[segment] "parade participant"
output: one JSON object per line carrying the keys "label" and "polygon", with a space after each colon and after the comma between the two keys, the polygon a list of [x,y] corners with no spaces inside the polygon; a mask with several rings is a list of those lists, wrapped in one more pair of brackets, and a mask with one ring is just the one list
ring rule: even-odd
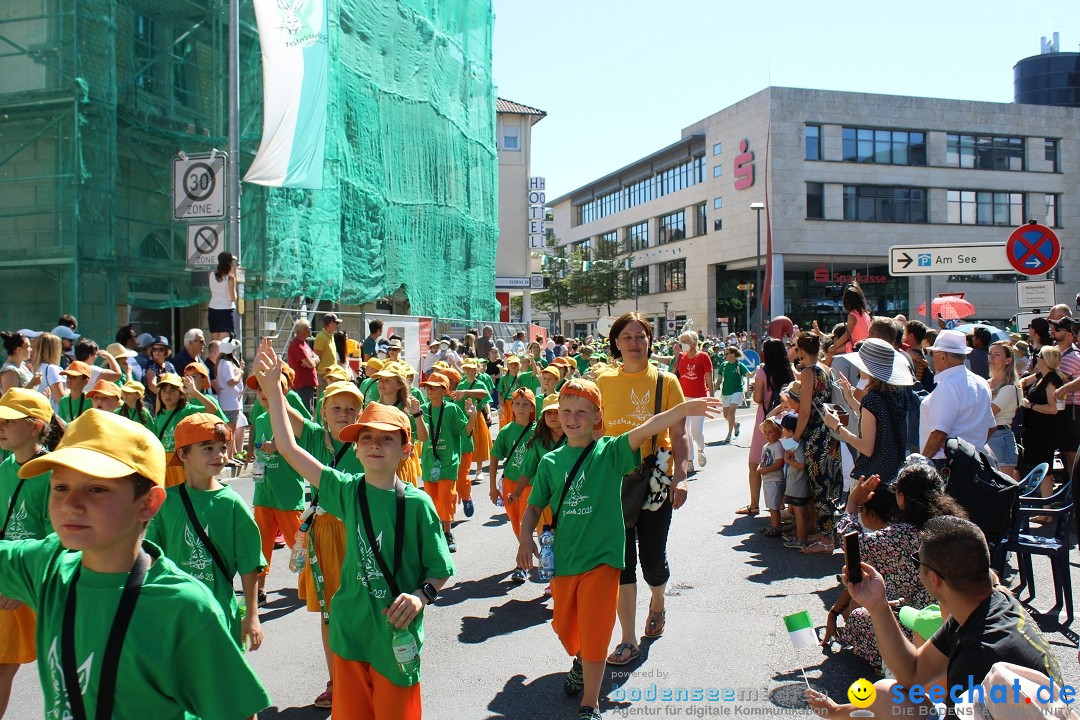
{"label": "parade participant", "polygon": [[92,389],[86,393],[87,397],[91,400],[93,408],[115,413],[123,403],[123,399],[121,387],[114,382],[99,379]]}
{"label": "parade participant", "polygon": [[[205,412],[216,415],[226,422],[226,419],[214,400],[198,391],[194,380],[189,376],[181,377],[172,373],[166,373],[158,378],[157,406],[152,430],[165,449],[168,456],[166,461],[171,461],[175,449],[174,432],[176,424],[188,415]],[[184,479],[182,467],[167,462],[165,488],[182,483]],[[199,403],[190,401],[193,395]]]}
{"label": "parade participant", "polygon": [[142,383],[134,380],[128,380],[121,388],[123,406],[118,410],[118,414],[149,429],[154,430],[153,416],[144,404],[145,388]]}
{"label": "parade participant", "polygon": [[377,381],[374,376],[384,368],[384,361],[373,355],[364,362],[365,378],[359,385],[360,392],[365,398],[366,403],[374,401],[378,394],[377,389]]}
{"label": "parade participant", "polygon": [[[522,463],[527,453],[528,443],[534,433],[535,401],[531,391],[526,388],[519,388],[515,393],[511,403],[515,422],[500,429],[491,452],[491,459],[489,467],[490,479],[489,495],[494,505],[501,498],[515,538],[520,534],[521,518],[525,509],[524,492],[516,492],[522,473]],[[523,583],[528,579],[527,571],[519,565],[511,575],[511,581]],[[504,460],[501,484],[498,480],[500,461]],[[508,500],[509,496],[514,496],[514,503]]]}
{"label": "parade participant", "polygon": [[561,378],[562,373],[558,366],[550,364],[539,373],[540,387],[540,391],[535,393],[536,401],[536,414],[538,418],[543,413],[544,402],[546,398],[553,395],[557,396],[557,387]]}
{"label": "parade participant", "polygon": [[[417,720],[421,717],[420,660],[424,641],[423,610],[436,596],[454,570],[432,500],[396,477],[396,468],[411,449],[410,421],[400,410],[378,403],[369,404],[357,420],[341,432],[340,441],[354,444],[365,473],[349,474],[325,465],[297,445],[289,431],[279,377],[281,362],[267,341],[262,342],[255,371],[268,400],[269,417],[285,458],[319,491],[320,503],[329,513],[343,519],[348,532],[343,566],[360,571],[343,573],[330,620],[330,638],[333,655],[334,717],[382,720]],[[414,637],[416,656],[400,665],[395,655],[399,634],[406,629]]]}
{"label": "parade participant", "polygon": [[[410,429],[414,447],[428,439],[428,430],[423,418],[422,405],[420,401],[411,391],[406,374],[412,368],[396,363],[390,363],[374,376],[378,381],[378,402],[394,407],[406,413],[410,418]],[[420,456],[415,451],[403,459],[398,469],[398,476],[405,482],[417,487],[421,476]]]}
{"label": "parade participant", "polygon": [[625,560],[625,540],[621,496],[623,476],[638,465],[638,450],[654,435],[674,426],[685,427],[685,417],[700,414],[706,415],[721,405],[718,398],[701,398],[683,402],[653,416],[628,432],[594,440],[594,432],[606,429],[600,389],[591,381],[576,379],[566,383],[559,396],[559,418],[568,443],[543,457],[529,496],[519,535],[518,565],[529,570],[539,552],[532,533],[543,507],[552,507],[554,532],[553,627],[568,654],[575,658],[563,687],[567,696],[583,695],[578,717],[582,720],[600,719],[598,696],[605,667],[605,659],[615,621],[621,569]]}
{"label": "parade participant", "polygon": [[450,379],[445,375],[435,371],[421,385],[427,393],[429,402],[424,418],[429,431],[430,441],[425,443],[422,461],[422,474],[425,492],[432,498],[442,523],[446,544],[450,552],[456,552],[457,546],[451,530],[451,524],[458,504],[457,477],[462,437],[472,433],[475,422],[476,412],[470,400],[466,399],[464,412],[457,404],[443,402],[450,389]]}
{"label": "parade participant", "polygon": [[462,407],[466,399],[471,399],[478,412],[471,436],[462,439],[462,458],[459,465],[457,489],[466,517],[471,517],[474,512],[470,476],[474,462],[476,478],[479,478],[483,463],[490,459],[492,441],[487,419],[488,413],[483,410],[491,405],[491,397],[486,387],[478,378],[478,364],[474,358],[466,358],[462,364],[465,377],[454,385],[455,389],[451,393],[451,398]]}
{"label": "parade participant", "polygon": [[[56,450],[24,464],[19,477],[31,478],[51,469],[49,511],[56,533],[42,540],[0,541],[0,594],[26,603],[37,612],[38,656],[51,653],[55,661],[38,663],[45,708],[51,716],[87,717],[87,707],[95,718],[119,718],[252,718],[271,701],[229,634],[223,614],[206,587],[177,567],[158,547],[144,540],[145,527],[164,503],[165,450],[150,431],[112,413],[91,409],[71,423]],[[163,622],[163,618],[182,618],[184,622]]]}
{"label": "parade participant", "polygon": [[69,393],[59,400],[59,416],[64,423],[69,423],[78,417],[86,410],[92,408],[92,402],[85,396],[84,392],[89,382],[91,375],[90,367],[84,362],[76,360],[71,363],[60,374],[66,378],[66,385]]}
{"label": "parade participant", "polygon": [[[553,394],[546,397],[531,437],[527,444],[525,454],[519,466],[520,476],[513,490],[504,496],[504,504],[509,505],[521,503],[526,504],[540,461],[545,454],[562,446],[567,441],[558,415],[559,405],[559,394]],[[552,519],[550,506],[543,509],[536,528],[541,530],[544,525],[550,525]],[[551,587],[549,583],[545,589],[545,597],[551,597]]]}
{"label": "parade participant", "polygon": [[[48,514],[50,472],[46,471],[24,480],[19,478],[19,470],[24,464],[46,452],[46,442],[54,427],[54,416],[48,400],[37,391],[21,388],[11,388],[0,397],[0,448],[10,454],[0,463],[0,511],[5,512],[0,529],[0,540],[43,539],[53,531]],[[8,705],[14,678],[21,664],[35,661],[35,615],[33,610],[22,602],[0,595],[0,717],[4,716]]]}
{"label": "parade participant", "polygon": [[724,409],[723,415],[727,423],[727,435],[724,444],[730,444],[733,435],[738,438],[740,425],[735,419],[735,414],[738,408],[742,405],[744,378],[750,375],[750,371],[740,360],[745,357],[737,346],[728,346],[724,352],[724,359],[717,370],[721,380],[721,394]]}
{"label": "parade participant", "polygon": [[506,372],[499,380],[497,389],[500,400],[500,409],[499,422],[500,428],[512,422],[511,398],[514,392],[521,384],[520,371],[521,361],[519,357],[511,354],[506,356],[505,363]]}
{"label": "parade participant", "polygon": [[[258,650],[264,636],[259,621],[256,590],[259,573],[265,564],[260,549],[259,531],[251,511],[244,500],[232,489],[219,483],[216,477],[228,465],[231,430],[221,417],[207,413],[197,413],[180,420],[174,431],[176,451],[168,463],[183,468],[184,482],[168,489],[164,503],[147,528],[146,539],[160,547],[164,555],[186,572],[207,586],[220,606],[234,640],[241,649]],[[241,575],[245,612],[238,606],[232,580],[236,574]]]}

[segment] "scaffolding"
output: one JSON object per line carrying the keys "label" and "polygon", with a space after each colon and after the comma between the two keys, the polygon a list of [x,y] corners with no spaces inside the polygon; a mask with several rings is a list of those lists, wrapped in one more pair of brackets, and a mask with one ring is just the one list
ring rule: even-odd
{"label": "scaffolding", "polygon": [[[92,337],[108,338],[120,323],[146,318],[207,300],[205,275],[186,271],[186,228],[172,221],[170,163],[179,150],[191,153],[227,148],[227,0],[5,0],[0,5],[0,328],[51,328],[60,312],[73,312]],[[248,299],[302,298],[357,305],[404,293],[413,312],[491,319],[498,309],[491,294],[497,225],[494,91],[491,76],[491,3],[473,0],[329,0],[332,64],[324,189],[316,190],[273,189],[244,185],[241,208]],[[262,126],[262,84],[258,37],[250,2],[241,9],[241,169],[251,163]]]}

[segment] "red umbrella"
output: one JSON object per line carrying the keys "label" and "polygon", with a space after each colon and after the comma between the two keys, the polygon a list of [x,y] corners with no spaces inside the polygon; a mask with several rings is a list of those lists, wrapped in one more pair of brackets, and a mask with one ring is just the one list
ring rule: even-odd
{"label": "red umbrella", "polygon": [[[946,294],[932,299],[932,314],[935,318],[940,314],[946,320],[957,320],[969,317],[976,314],[976,310],[973,304],[965,299],[962,293],[958,294]],[[926,315],[926,306],[925,302],[917,307],[916,315]]]}

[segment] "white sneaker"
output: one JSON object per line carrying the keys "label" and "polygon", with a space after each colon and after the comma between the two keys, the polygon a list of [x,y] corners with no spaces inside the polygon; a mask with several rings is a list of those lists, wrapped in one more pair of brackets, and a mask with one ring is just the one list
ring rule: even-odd
{"label": "white sneaker", "polygon": [[701,467],[705,467],[707,463],[707,459],[703,451],[698,451],[697,456],[697,464]]}

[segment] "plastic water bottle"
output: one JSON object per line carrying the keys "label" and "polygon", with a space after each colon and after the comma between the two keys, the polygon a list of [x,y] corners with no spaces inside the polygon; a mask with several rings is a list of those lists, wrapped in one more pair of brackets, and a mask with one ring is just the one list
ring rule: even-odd
{"label": "plastic water bottle", "polygon": [[544,581],[551,580],[555,574],[555,559],[553,549],[554,536],[550,526],[545,524],[539,537],[540,553],[539,578]]}
{"label": "plastic water bottle", "polygon": [[499,507],[504,507],[504,502],[501,493],[497,496],[496,505]]}
{"label": "plastic water bottle", "polygon": [[264,437],[260,435],[254,444],[255,450],[255,456],[253,466],[253,477],[255,482],[259,482],[265,477],[266,455],[262,450],[263,445],[265,441]]}
{"label": "plastic water bottle", "polygon": [[407,628],[401,628],[391,625],[392,637],[391,645],[400,671],[404,674],[411,674],[417,672],[420,666],[420,660],[415,635]]}
{"label": "plastic water bottle", "polygon": [[309,506],[301,517],[301,525],[295,535],[289,562],[289,568],[294,573],[301,573],[308,561],[308,533],[315,510],[314,506]]}

